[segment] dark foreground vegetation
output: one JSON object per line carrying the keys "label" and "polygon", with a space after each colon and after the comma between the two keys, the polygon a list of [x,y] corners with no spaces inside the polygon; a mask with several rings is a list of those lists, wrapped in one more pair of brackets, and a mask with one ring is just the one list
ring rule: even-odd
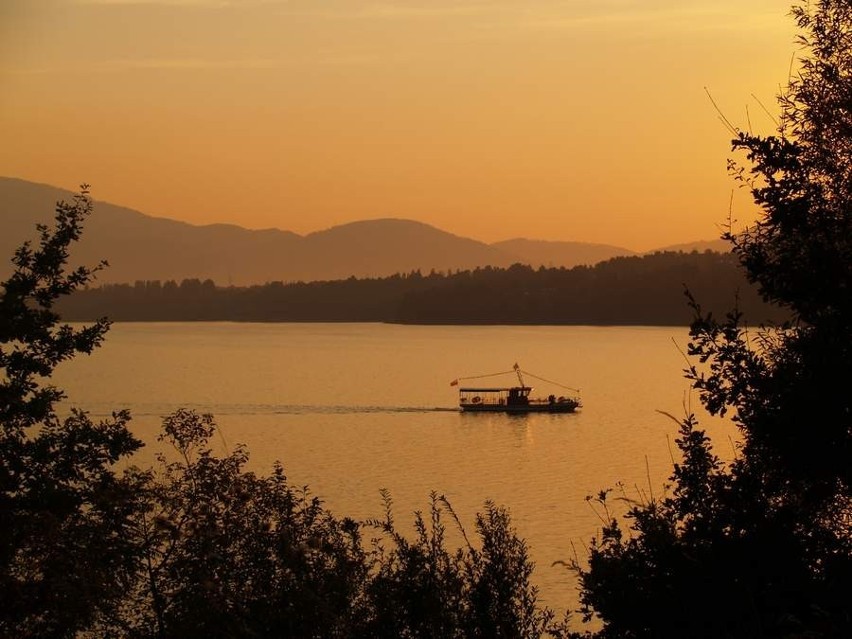
{"label": "dark foreground vegetation", "polygon": [[[164,419],[161,436],[175,451],[148,469],[126,463],[142,444],[129,433],[126,411],[96,423],[80,411],[61,417],[55,409],[64,394],[49,383],[54,367],[101,344],[109,324],[101,320],[84,329],[62,325],[54,310],[56,301],[89,283],[91,270],[65,271],[69,251],[91,206],[85,191],[71,203],[59,203],[54,228],[42,228],[38,246],[25,245],[14,256],[15,271],[0,294],[0,637],[514,637],[568,636],[563,620],[537,603],[525,543],[513,530],[506,510],[488,503],[459,549],[448,549],[445,525],[459,526],[446,500],[434,495],[425,515],[416,515],[414,536],[401,535],[386,497],[386,517],[370,523],[335,517],[304,489],[291,486],[280,467],[266,478],[245,471],[247,452],[241,447],[220,458],[207,447],[215,427],[211,417],[180,410]],[[812,3],[794,11],[809,55],[782,101],[778,136],[761,137],[733,129],[735,149],[746,151],[750,169],[731,168],[763,209],[762,219],[745,233],[727,235],[747,275],[767,301],[792,314],[791,323],[747,332],[738,311],[716,321],[695,302],[687,373],[706,408],[713,414],[731,413],[742,434],[738,456],[729,463],[720,462],[692,414],[679,421],[678,458],[666,496],[630,505],[626,521],[610,517],[606,490],[595,499],[606,525],[577,565],[584,616],[600,618],[599,638],[762,637],[852,637],[852,392],[852,29],[852,4],[835,0]]]}
{"label": "dark foreground vegetation", "polygon": [[48,383],[54,367],[78,354],[90,352],[103,341],[109,323],[103,320],[83,329],[60,324],[53,303],[91,280],[90,270],[64,271],[69,245],[77,239],[92,206],[85,191],[71,203],[58,204],[55,228],[42,228],[39,246],[24,245],[14,256],[15,274],[4,284],[0,301],[0,366],[4,371],[0,395],[0,637],[318,637],[512,637],[565,636],[563,621],[537,603],[526,546],[513,529],[506,511],[488,502],[477,518],[471,541],[452,551],[445,541],[445,525],[460,526],[448,502],[434,495],[425,515],[416,515],[413,540],[397,531],[388,496],[384,519],[361,523],[334,516],[303,488],[291,486],[280,466],[267,478],[245,471],[248,453],[241,447],[221,458],[207,446],[215,428],[212,417],[182,410],[164,418],[161,437],[175,452],[151,468],[117,468],[143,445],[127,429],[130,416],[124,411],[97,423],[78,410],[63,418],[55,410],[64,393]]}
{"label": "dark foreground vegetation", "polygon": [[249,287],[217,287],[211,280],[149,281],[81,290],[61,302],[60,314],[68,320],[89,321],[104,316],[120,321],[317,321],[392,322],[418,324],[519,324],[688,325],[693,315],[682,297],[685,283],[709,310],[722,314],[736,302],[752,321],[780,321],[789,316],[780,309],[764,303],[755,287],[748,283],[736,258],[732,254],[696,253],[660,253],[643,257],[620,257],[589,267],[533,269],[519,264],[506,269],[489,267],[453,273],[411,273],[382,278],[283,284],[279,282]]}
{"label": "dark foreground vegetation", "polygon": [[[745,152],[749,166],[731,165],[733,176],[752,193],[763,214],[759,222],[742,234],[727,233],[734,252],[766,300],[792,312],[794,322],[749,333],[737,312],[720,321],[706,316],[696,304],[688,353],[694,363],[686,372],[706,409],[713,414],[730,414],[740,430],[741,442],[736,459],[725,465],[713,454],[711,443],[690,414],[680,424],[680,461],[675,465],[670,496],[633,505],[626,521],[609,520],[581,572],[583,599],[588,615],[597,614],[606,622],[603,637],[852,637],[852,420],[852,201],[852,1],[827,0],[800,4],[793,11],[807,56],[780,101],[781,111],[777,135],[762,137],[732,128],[734,150]],[[607,513],[607,493],[599,497],[598,506]]]}

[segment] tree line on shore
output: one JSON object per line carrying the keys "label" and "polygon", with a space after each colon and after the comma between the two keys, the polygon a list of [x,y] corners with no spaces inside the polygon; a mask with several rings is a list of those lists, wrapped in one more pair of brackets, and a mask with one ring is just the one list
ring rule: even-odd
{"label": "tree line on shore", "polygon": [[685,286],[701,299],[706,308],[721,314],[735,304],[753,321],[783,321],[785,312],[764,302],[754,286],[748,282],[734,255],[709,252],[661,253],[640,257],[619,257],[591,266],[534,269],[520,264],[507,268],[488,267],[450,273],[431,272],[425,276],[418,271],[381,278],[289,283],[276,282],[248,287],[219,287],[211,280],[186,279],[181,282],[139,281],[133,284],[111,284],[79,291],[60,302],[60,312],[66,319],[88,321],[105,316],[118,321],[310,321],[393,322],[417,324],[590,324],[613,325],[689,325],[692,313],[684,301]]}

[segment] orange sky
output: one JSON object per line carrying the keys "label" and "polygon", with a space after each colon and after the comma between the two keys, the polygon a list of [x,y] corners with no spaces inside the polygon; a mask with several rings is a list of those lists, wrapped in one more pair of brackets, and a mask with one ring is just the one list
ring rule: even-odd
{"label": "orange sky", "polygon": [[[358,219],[389,217],[414,218],[454,233],[488,241],[519,237],[612,243],[640,251],[671,243],[713,238],[727,215],[733,184],[725,171],[730,139],[703,90],[706,85],[731,121],[768,133],[773,126],[751,94],[775,113],[774,96],[787,77],[794,48],[788,0],[231,0],[0,0],[0,174],[71,188],[84,181],[93,185],[93,196],[151,214],[199,223],[230,222],[253,228],[276,227],[303,233]],[[733,211],[740,219],[750,216],[749,197],[738,192]]]}

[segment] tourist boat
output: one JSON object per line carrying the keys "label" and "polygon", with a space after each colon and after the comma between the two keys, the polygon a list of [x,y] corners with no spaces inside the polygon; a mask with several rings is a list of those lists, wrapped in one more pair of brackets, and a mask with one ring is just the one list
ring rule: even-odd
{"label": "tourist boat", "polygon": [[545,398],[530,397],[534,388],[525,384],[523,374],[566,389],[575,393],[580,391],[535,376],[526,371],[522,371],[516,363],[511,371],[456,379],[451,382],[452,387],[458,385],[460,380],[470,380],[509,374],[514,372],[517,376],[519,385],[503,387],[459,386],[459,409],[464,412],[545,413],[571,413],[582,406],[579,397],[575,394],[570,396],[557,396],[552,394]]}

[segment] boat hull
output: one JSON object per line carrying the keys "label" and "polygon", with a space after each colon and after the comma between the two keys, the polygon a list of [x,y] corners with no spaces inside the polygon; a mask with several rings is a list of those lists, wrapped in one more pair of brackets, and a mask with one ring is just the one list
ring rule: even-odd
{"label": "boat hull", "polygon": [[536,413],[574,413],[579,405],[567,403],[562,403],[548,404],[550,403],[523,405],[516,406],[493,404],[460,404],[460,410],[464,412],[509,413],[515,414]]}

